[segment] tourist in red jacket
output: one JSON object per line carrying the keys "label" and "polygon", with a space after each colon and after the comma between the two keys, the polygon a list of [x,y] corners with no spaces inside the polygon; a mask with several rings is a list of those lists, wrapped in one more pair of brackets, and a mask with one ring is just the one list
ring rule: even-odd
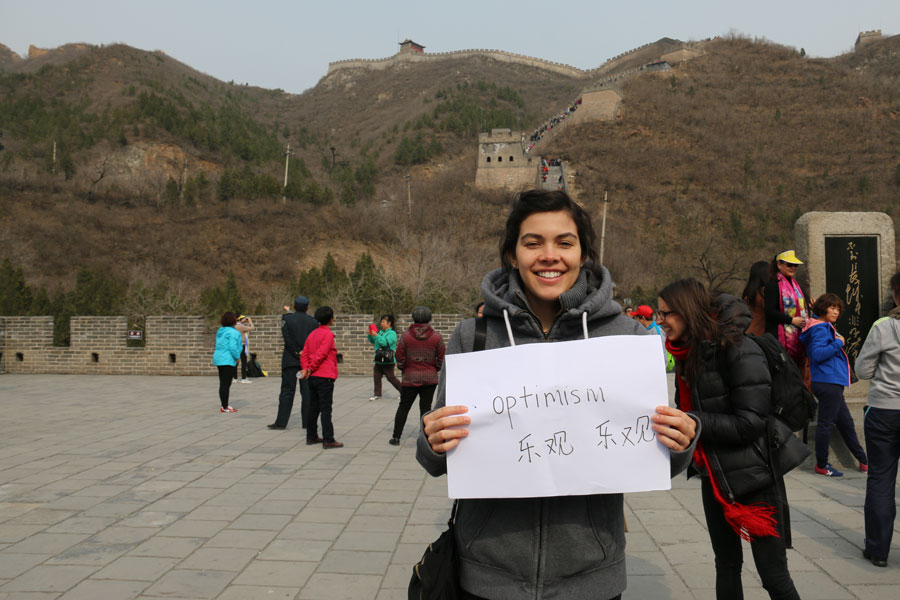
{"label": "tourist in red jacket", "polygon": [[409,411],[417,395],[419,399],[420,417],[431,410],[432,399],[438,382],[438,373],[442,368],[445,352],[445,346],[441,335],[429,325],[433,313],[426,307],[420,306],[413,309],[412,316],[414,322],[398,341],[395,357],[402,376],[400,399],[396,414],[393,435],[389,441],[390,445],[399,445],[401,435],[407,419]]}
{"label": "tourist in red jacket", "polygon": [[[301,379],[309,378],[310,390],[310,404],[307,422],[307,445],[321,443],[324,449],[343,447],[343,444],[335,440],[332,419],[332,410],[334,383],[338,376],[337,359],[334,334],[330,328],[334,321],[333,308],[323,305],[315,311],[315,318],[320,325],[307,338],[300,357],[302,370],[300,374]],[[317,426],[320,413],[322,424],[322,438],[318,437]]]}

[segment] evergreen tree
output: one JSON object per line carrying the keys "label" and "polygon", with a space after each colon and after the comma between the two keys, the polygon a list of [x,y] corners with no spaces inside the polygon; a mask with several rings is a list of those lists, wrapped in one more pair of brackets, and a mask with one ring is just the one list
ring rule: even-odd
{"label": "evergreen tree", "polygon": [[30,288],[26,285],[22,268],[15,265],[7,257],[0,265],[0,315],[13,316],[29,314],[32,304],[32,294]]}

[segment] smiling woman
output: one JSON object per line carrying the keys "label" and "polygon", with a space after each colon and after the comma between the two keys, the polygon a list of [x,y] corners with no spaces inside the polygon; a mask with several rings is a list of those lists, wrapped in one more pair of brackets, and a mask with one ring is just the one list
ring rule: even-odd
{"label": "smiling woman", "polygon": [[[619,493],[536,498],[459,499],[453,532],[460,555],[459,574],[464,598],[558,597],[599,600],[618,598],[625,587],[623,496]],[[598,263],[594,231],[588,214],[562,191],[533,190],[520,194],[509,214],[500,248],[501,267],[483,278],[484,316],[479,322],[485,350],[530,343],[568,341],[611,335],[647,335],[644,326],[621,314],[621,307],[612,299],[613,285],[608,271]],[[446,406],[446,377],[442,370],[434,411],[423,416],[423,427],[417,442],[417,459],[430,474],[438,476],[447,472],[446,452],[465,442],[471,418],[465,405]],[[661,405],[652,419],[656,439],[669,449],[673,474],[687,468],[696,431],[694,419],[676,409]],[[529,388],[523,396],[495,399],[494,410],[508,410],[517,402],[521,410],[550,408],[565,403],[597,402],[603,393],[600,387],[562,397]],[[474,351],[476,336],[476,319],[460,322],[448,343],[447,354]]]}

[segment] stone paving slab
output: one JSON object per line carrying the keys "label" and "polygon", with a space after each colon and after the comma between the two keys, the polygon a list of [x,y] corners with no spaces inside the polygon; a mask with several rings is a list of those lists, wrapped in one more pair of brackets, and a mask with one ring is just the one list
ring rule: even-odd
{"label": "stone paving slab", "polygon": [[[308,445],[294,417],[286,431],[270,431],[264,427],[274,419],[280,382],[271,378],[233,387],[232,400],[238,414],[219,414],[216,378],[23,375],[1,375],[0,384],[0,544],[0,600],[119,599],[214,599],[389,600],[405,598],[410,568],[445,527],[451,501],[447,498],[446,478],[429,478],[414,460],[416,425],[412,415],[399,447],[388,446],[397,397],[369,402],[371,380],[367,377],[340,377],[335,388],[335,428],[346,448],[333,450]],[[803,599],[879,599],[900,597],[900,536],[895,537],[890,567],[879,570],[861,558],[865,475],[848,469],[845,478],[829,479],[813,474],[810,465],[803,465],[786,478],[792,509],[794,548],[788,552],[791,571]],[[704,600],[715,598],[715,575],[697,482],[678,477],[671,490],[626,496],[629,587],[625,598]],[[767,599],[745,544],[745,598]]]}

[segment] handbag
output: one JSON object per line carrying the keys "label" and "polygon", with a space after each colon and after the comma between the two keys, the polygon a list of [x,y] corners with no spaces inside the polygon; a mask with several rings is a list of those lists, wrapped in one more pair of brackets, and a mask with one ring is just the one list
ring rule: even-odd
{"label": "handbag", "polygon": [[458,503],[456,499],[452,507],[447,529],[433,542],[428,545],[420,561],[414,566],[408,588],[408,600],[456,600],[461,597],[461,591],[458,574],[458,559],[454,536],[454,524]]}
{"label": "handbag", "polygon": [[389,348],[378,348],[375,353],[375,362],[380,363],[394,363],[394,351]]}

